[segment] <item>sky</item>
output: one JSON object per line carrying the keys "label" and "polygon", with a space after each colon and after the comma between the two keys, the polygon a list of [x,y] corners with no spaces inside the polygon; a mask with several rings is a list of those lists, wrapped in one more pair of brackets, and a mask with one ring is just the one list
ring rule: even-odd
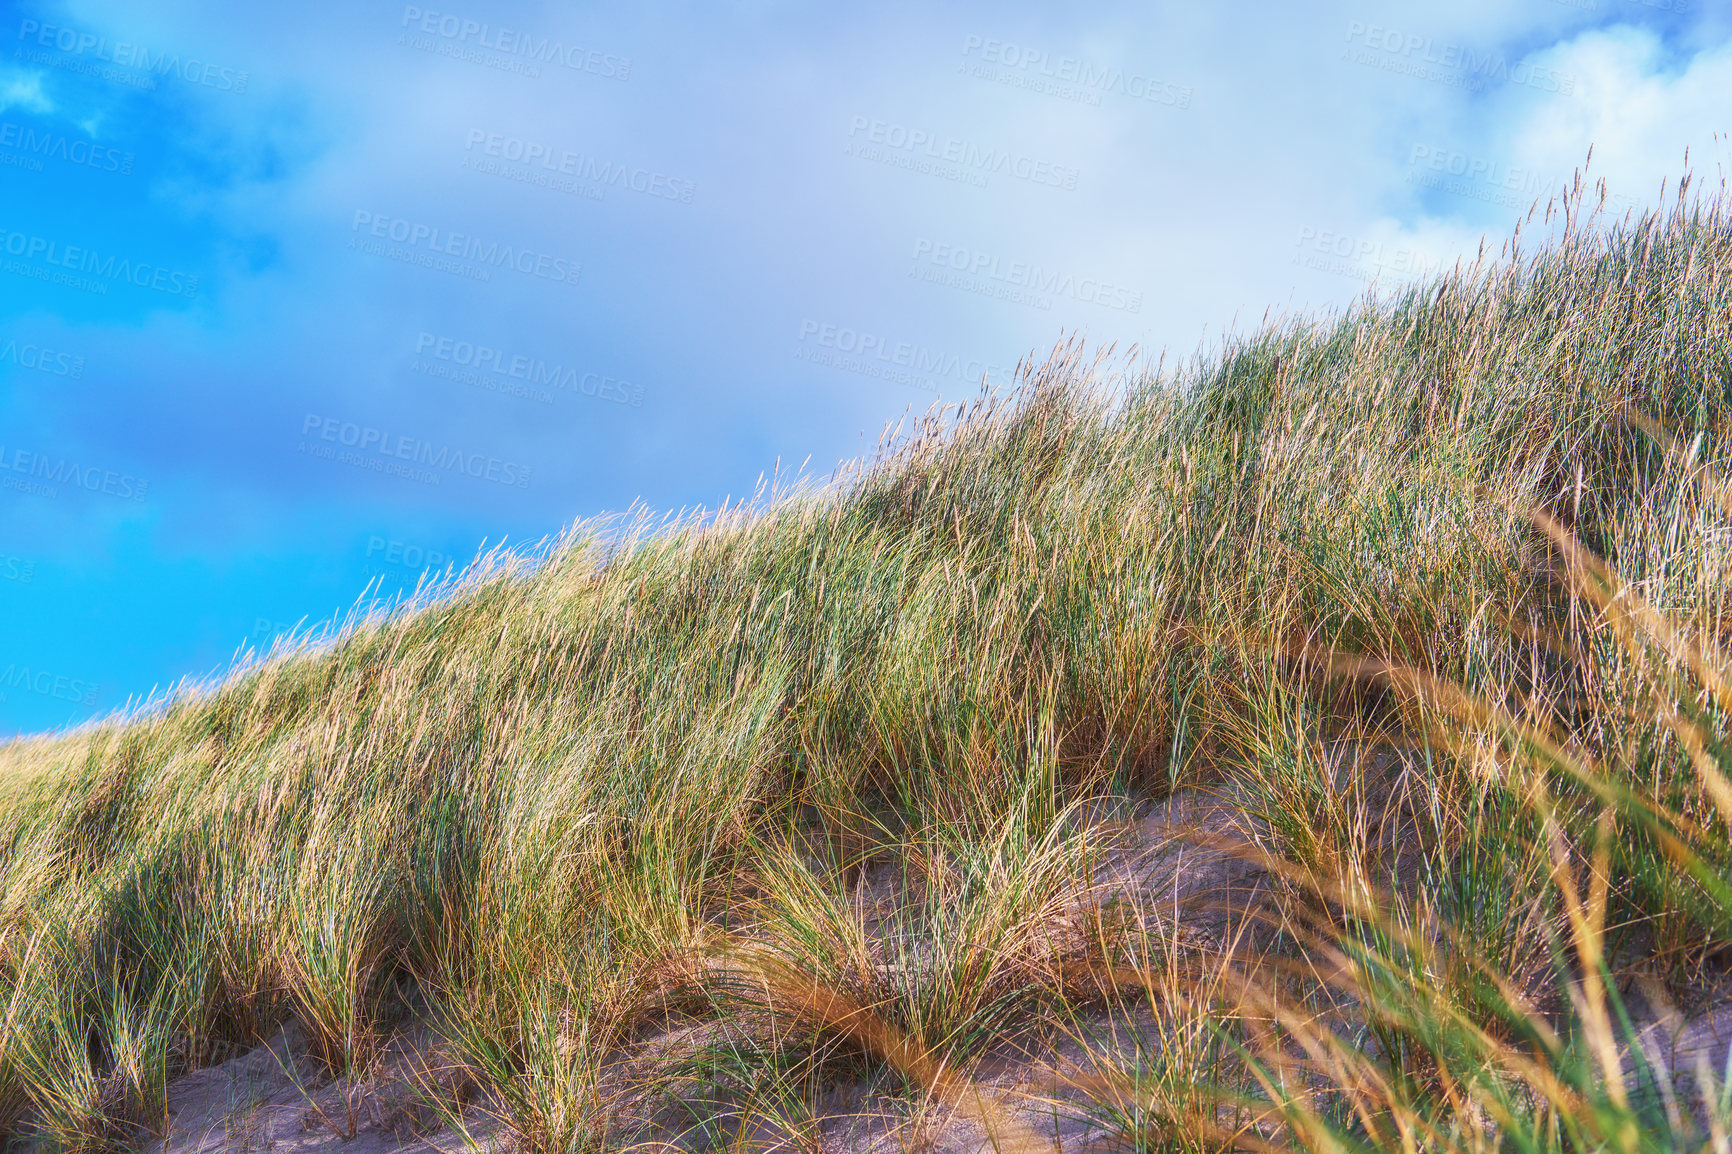
{"label": "sky", "polygon": [[578,5],[450,0],[281,4],[0,1],[0,737],[76,725],[221,672],[249,649],[415,588],[424,571],[465,565],[483,545],[530,546],[578,520],[629,509],[704,509],[750,494],[765,472],[821,477],[874,448],[887,424],[1009,384],[1018,361],[1068,338],[1184,358],[1271,315],[1320,314],[1495,248],[1589,156],[1616,213],[1654,204],[1688,164],[1705,183],[1722,178],[1732,111],[1732,8],[1694,0],[1448,0],[1029,5],[1022,3],[823,5],[766,0]]}

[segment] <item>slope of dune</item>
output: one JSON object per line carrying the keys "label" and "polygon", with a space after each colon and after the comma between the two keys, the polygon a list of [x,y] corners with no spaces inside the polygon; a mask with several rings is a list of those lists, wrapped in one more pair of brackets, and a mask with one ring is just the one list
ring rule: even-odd
{"label": "slope of dune", "polygon": [[1732,931],[1731,555],[1732,235],[1722,191],[1638,219],[1602,221],[1581,188],[1528,224],[1549,239],[1325,316],[1279,319],[1173,368],[1100,360],[1069,344],[1023,370],[1014,394],[932,414],[828,485],[790,488],[693,521],[581,523],[535,556],[492,556],[410,606],[367,614],[135,715],[0,747],[0,1124],[39,1148],[506,1147],[539,1153],[633,1147],[971,1148],[1646,1149],[1725,1138],[1723,983]]}

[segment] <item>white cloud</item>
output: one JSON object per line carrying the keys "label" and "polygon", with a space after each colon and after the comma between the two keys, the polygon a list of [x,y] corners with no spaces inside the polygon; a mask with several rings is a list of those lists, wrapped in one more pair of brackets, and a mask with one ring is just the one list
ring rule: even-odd
{"label": "white cloud", "polygon": [[1582,78],[1578,100],[1548,103],[1520,122],[1511,134],[1511,151],[1563,173],[1579,165],[1593,146],[1590,176],[1605,178],[1611,191],[1650,204],[1656,199],[1663,179],[1675,189],[1688,147],[1691,167],[1703,178],[1719,176],[1715,169],[1727,160],[1726,134],[1732,123],[1726,96],[1732,89],[1732,44],[1703,50],[1681,62],[1669,58],[1660,40],[1648,29],[1623,25],[1582,34],[1546,53],[1555,67],[1572,71]]}
{"label": "white cloud", "polygon": [[42,90],[42,74],[0,67],[0,113],[17,107],[38,114],[52,112],[54,104]]}

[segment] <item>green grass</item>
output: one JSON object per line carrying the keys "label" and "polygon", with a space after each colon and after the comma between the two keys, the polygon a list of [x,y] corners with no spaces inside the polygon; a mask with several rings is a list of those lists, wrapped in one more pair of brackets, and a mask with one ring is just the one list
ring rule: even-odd
{"label": "green grass", "polygon": [[[1015,394],[931,414],[830,485],[771,493],[699,520],[581,523],[534,557],[494,555],[409,608],[370,614],[135,715],[0,747],[0,1122],[12,1136],[79,1151],[127,1145],[162,1129],[165,1083],[213,1051],[260,1039],[293,1017],[333,1076],[366,1077],[404,1005],[432,1020],[477,1097],[536,1154],[624,1146],[676,1101],[719,1144],[748,1144],[756,1113],[810,1137],[825,1087],[866,1076],[910,1118],[905,1145],[921,1147],[935,1109],[975,1118],[1015,1149],[1042,1145],[1009,1102],[972,1089],[975,1065],[996,1050],[1088,1042],[1089,1067],[1058,1071],[1052,1093],[1135,1148],[1725,1149],[1727,1112],[1713,1069],[1632,1095],[1622,995],[1638,979],[1687,1004],[1723,970],[1732,933],[1732,489],[1732,228],[1723,191],[1633,221],[1595,222],[1579,188],[1547,242],[1322,316],[1278,319],[1173,369],[1129,370],[1066,344],[1022,372]],[[1157,898],[1105,900],[1096,871],[1139,806],[1192,787],[1219,791],[1242,807],[1238,848],[1274,878],[1262,924],[1227,950],[1184,945]],[[651,1043],[682,1023],[712,1031],[694,1050],[661,1053]],[[1151,1024],[1135,1036],[1102,1024],[1129,1014]]]}

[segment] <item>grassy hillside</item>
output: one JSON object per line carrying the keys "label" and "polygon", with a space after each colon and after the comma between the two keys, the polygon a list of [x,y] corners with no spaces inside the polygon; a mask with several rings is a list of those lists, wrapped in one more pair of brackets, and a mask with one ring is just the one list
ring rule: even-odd
{"label": "grassy hillside", "polygon": [[[1732,226],[1722,192],[1702,202],[1680,194],[1674,207],[1635,222],[1588,221],[1582,194],[1550,209],[1552,241],[1320,318],[1274,322],[1176,370],[1114,380],[1072,346],[1026,371],[1014,396],[934,417],[829,488],[780,495],[692,526],[579,525],[537,561],[497,557],[427,605],[356,623],[323,645],[289,649],[150,713],[0,747],[0,1119],[17,1138],[88,1150],[162,1131],[167,1082],[296,1022],[327,1076],[363,1080],[405,1021],[434,1027],[423,1092],[456,1119],[467,1096],[536,1153],[630,1145],[669,1116],[773,1114],[795,1130],[830,1084],[864,1078],[912,1117],[938,1107],[976,1116],[1007,1144],[1034,1143],[1017,1100],[969,1091],[985,1056],[1090,1041],[1093,1057],[1056,1074],[1049,1093],[1131,1148],[1647,1149],[1725,1140],[1719,1066],[1643,1081],[1625,1012],[1708,1005],[1732,941],[1731,620]],[[1239,932],[1206,935],[1156,892],[1100,884],[1140,814],[1173,791],[1212,791],[1240,816],[1205,836],[1270,879]],[[711,1023],[702,1046],[662,1045],[678,1023]]]}

